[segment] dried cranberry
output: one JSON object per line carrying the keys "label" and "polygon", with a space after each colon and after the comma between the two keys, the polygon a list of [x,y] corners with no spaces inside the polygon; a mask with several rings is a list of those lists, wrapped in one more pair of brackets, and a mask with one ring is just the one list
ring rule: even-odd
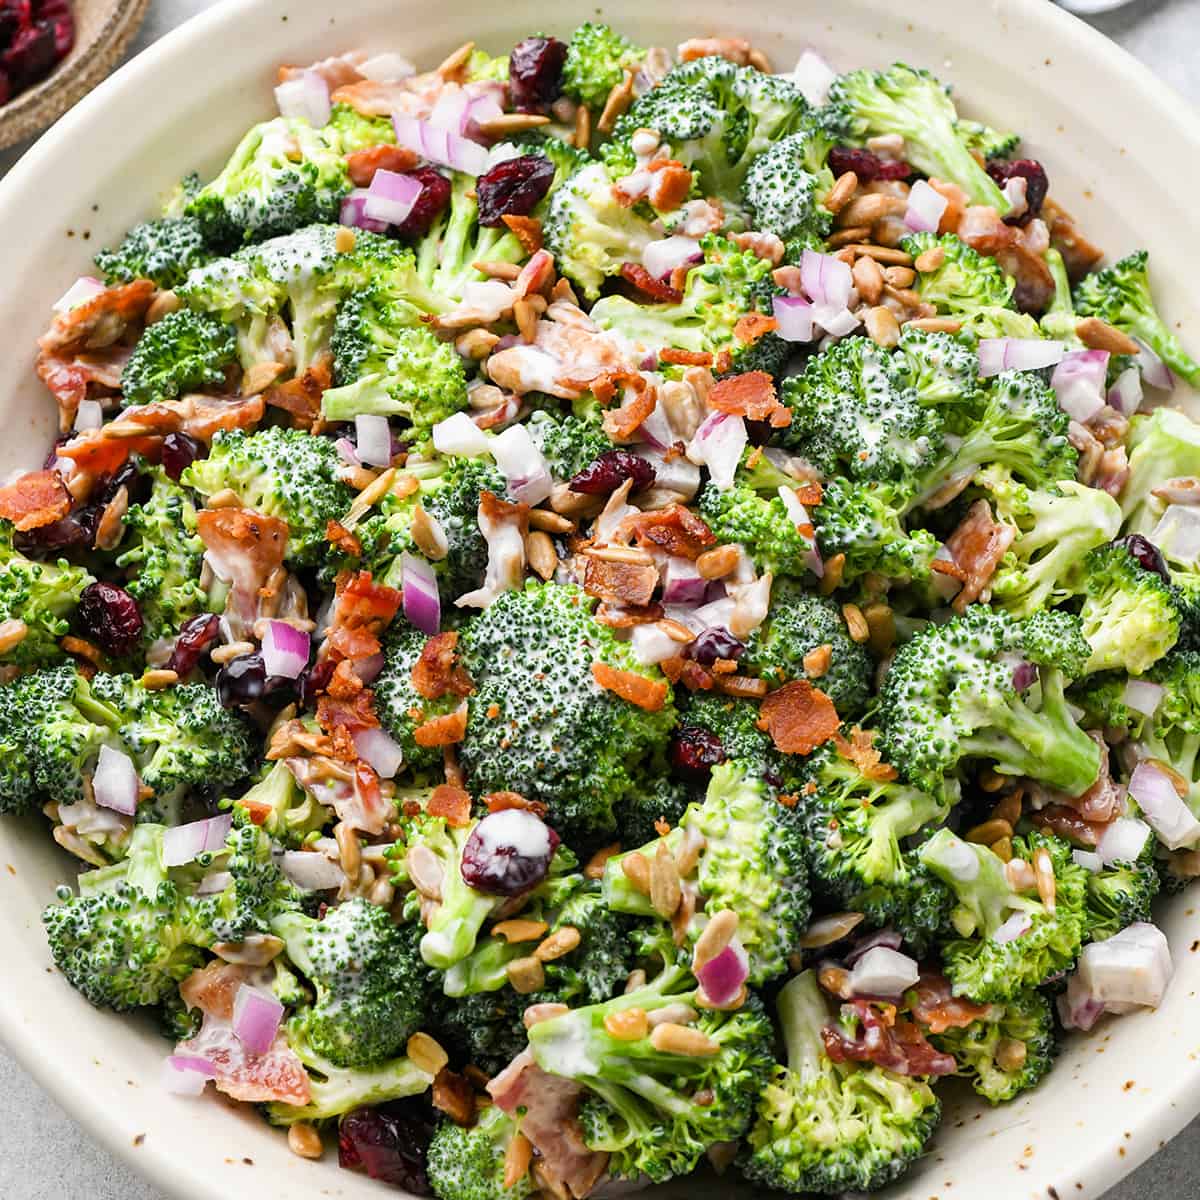
{"label": "dried cranberry", "polygon": [[1036,159],[1007,160],[989,160],[986,165],[987,174],[1002,188],[1012,178],[1023,178],[1026,182],[1026,210],[1018,216],[1005,219],[1007,224],[1025,225],[1039,215],[1048,190],[1048,179],[1042,164]]}
{"label": "dried cranberry", "polygon": [[404,221],[394,227],[399,236],[420,237],[428,233],[434,222],[449,203],[451,192],[451,181],[443,174],[432,167],[425,166],[406,173],[421,184],[421,191]]}
{"label": "dried cranberry", "polygon": [[567,53],[567,45],[558,39],[531,35],[518,43],[509,54],[509,94],[516,111],[531,113],[545,113],[561,93],[561,76]]}
{"label": "dried cranberry", "polygon": [[303,672],[297,681],[297,691],[302,704],[307,707],[314,707],[320,693],[325,691],[332,677],[336,664],[333,659],[328,657],[319,660]]}
{"label": "dried cranberry", "polygon": [[360,1108],[352,1110],[342,1119],[339,1130],[339,1167],[361,1171],[371,1178],[399,1186],[416,1195],[433,1195],[426,1173],[427,1151],[435,1126],[428,1113],[415,1105],[390,1104],[382,1108]]}
{"label": "dried cranberry", "polygon": [[164,438],[161,451],[161,464],[168,477],[175,481],[179,480],[184,470],[197,460],[205,455],[205,447],[198,439],[181,432],[172,432]]}
{"label": "dried cranberry", "polygon": [[640,491],[650,486],[656,478],[655,469],[648,461],[629,451],[614,449],[603,453],[591,464],[570,480],[569,489],[578,493],[592,495],[608,495],[615,491],[628,479],[634,480],[632,491]]}
{"label": "dried cranberry", "polygon": [[0,57],[0,63],[10,80],[13,89],[18,91],[39,81],[49,72],[56,62],[55,33],[53,25],[45,22],[23,28],[19,31],[9,47]]}
{"label": "dried cranberry", "polygon": [[72,15],[68,12],[53,19],[50,23],[54,31],[54,41],[56,61],[61,61],[72,49],[75,39],[75,24]]}
{"label": "dried cranberry", "polygon": [[250,704],[262,698],[267,690],[267,678],[265,664],[260,653],[251,653],[233,659],[223,665],[216,675],[215,687],[220,704],[226,708],[234,708]]}
{"label": "dried cranberry", "polygon": [[864,149],[839,146],[832,149],[828,156],[828,165],[834,176],[838,177],[848,171],[853,171],[861,183],[877,180],[907,180],[913,173],[913,168],[906,162],[884,159]]}
{"label": "dried cranberry", "polygon": [[1156,546],[1143,535],[1134,533],[1114,540],[1113,544],[1124,548],[1129,554],[1143,569],[1156,573],[1167,583],[1172,582],[1164,557]]}
{"label": "dried cranberry", "polygon": [[94,543],[99,514],[97,510],[88,508],[72,512],[56,521],[29,531],[15,534],[14,544],[21,553],[32,558],[56,557],[63,551],[71,549],[90,549]]}
{"label": "dried cranberry", "polygon": [[461,877],[471,887],[489,894],[508,896],[518,895],[539,884],[547,875],[559,838],[555,831],[528,810],[512,808],[490,814],[479,821],[464,846],[461,865]]}
{"label": "dried cranberry", "polygon": [[710,666],[719,659],[736,660],[745,652],[745,646],[725,628],[720,626],[714,626],[707,629],[686,645],[683,651],[683,657],[692,659],[703,666]]}
{"label": "dried cranberry", "polygon": [[143,632],[143,621],[136,600],[120,586],[100,581],[87,586],[81,594],[77,612],[77,622],[83,633],[111,655],[119,656],[129,653],[137,646]]}
{"label": "dried cranberry", "polygon": [[679,727],[672,738],[669,750],[670,763],[677,771],[700,781],[705,780],[714,767],[725,761],[726,756],[720,739],[714,734],[702,728],[685,724]]}
{"label": "dried cranberry", "polygon": [[182,678],[189,674],[195,668],[202,657],[220,636],[220,622],[216,614],[200,614],[186,621],[180,631],[167,666]]}
{"label": "dried cranberry", "polygon": [[0,50],[4,50],[9,47],[21,28],[20,18],[14,10],[7,8],[0,8]]}
{"label": "dried cranberry", "polygon": [[528,215],[547,193],[554,178],[555,167],[549,159],[540,155],[525,155],[500,161],[477,180],[476,189],[480,225],[493,228],[502,226],[504,215]]}

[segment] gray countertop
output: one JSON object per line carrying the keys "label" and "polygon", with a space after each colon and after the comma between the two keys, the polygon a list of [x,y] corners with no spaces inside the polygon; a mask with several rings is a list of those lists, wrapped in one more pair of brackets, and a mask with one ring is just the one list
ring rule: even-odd
{"label": "gray countertop", "polygon": [[[160,1193],[99,1147],[14,1063],[0,1050],[0,1199],[5,1200],[164,1200]],[[1094,24],[1156,70],[1158,75],[1200,106],[1200,0],[1137,0],[1119,11],[1092,19]],[[1166,1148],[1110,1193],[1111,1200],[1190,1200],[1200,1194],[1200,1117]],[[208,0],[156,0],[132,48],[135,53],[208,5]],[[19,158],[22,147],[0,153],[0,174]],[[978,1197],[971,1200],[1005,1200],[1000,1197]]]}

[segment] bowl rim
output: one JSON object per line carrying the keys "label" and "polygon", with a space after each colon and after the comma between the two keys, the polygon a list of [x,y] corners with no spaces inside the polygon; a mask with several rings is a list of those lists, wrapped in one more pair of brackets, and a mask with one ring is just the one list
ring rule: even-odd
{"label": "bowl rim", "polygon": [[[21,988],[0,988],[0,1042],[17,1062],[93,1139],[174,1200],[214,1200],[221,1187],[219,1181],[173,1156],[164,1142],[152,1139],[129,1141],[89,1091],[85,1078],[52,1054],[41,1053],[37,1040],[20,1035],[28,1013],[21,1006]],[[272,4],[272,0],[218,0],[212,6],[188,18],[111,73],[39,136],[0,182],[0,208],[10,193],[27,188],[66,141],[98,120],[110,97],[167,73],[173,60],[181,63],[193,41],[223,27],[233,31],[241,15]],[[1139,105],[1153,110],[1161,134],[1177,145],[1187,145],[1200,158],[1200,111],[1144,63],[1081,18],[1046,0],[995,0],[1009,22],[1026,24],[1044,32],[1047,47],[1069,41],[1107,77],[1119,81]],[[1088,1180],[1088,1196],[1109,1188],[1164,1146],[1200,1111],[1200,1068],[1199,1064],[1159,1087],[1118,1159],[1110,1154],[1107,1142],[1081,1143],[1074,1165],[1073,1177]],[[135,0],[135,7],[143,11],[150,0]],[[1146,1035],[1154,1036],[1148,1020],[1155,1014],[1146,1014]],[[230,1112],[230,1129],[238,1128]]]}

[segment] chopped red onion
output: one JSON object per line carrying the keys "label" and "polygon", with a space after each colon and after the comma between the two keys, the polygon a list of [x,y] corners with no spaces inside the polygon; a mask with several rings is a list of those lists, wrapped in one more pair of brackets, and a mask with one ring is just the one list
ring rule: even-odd
{"label": "chopped red onion", "polygon": [[[648,446],[638,446],[634,451],[637,456],[649,462],[655,471],[655,486],[660,489],[677,493],[686,500],[690,500],[698,492],[700,485],[700,471],[696,464],[679,454],[668,459],[658,450]],[[645,424],[640,431],[645,432]]]}
{"label": "chopped red onion", "polygon": [[162,859],[165,867],[174,867],[190,863],[203,853],[221,850],[232,826],[232,814],[226,813],[211,818],[167,829],[163,835],[162,848]]}
{"label": "chopped red onion", "polygon": [[896,950],[901,949],[903,942],[901,935],[890,927],[886,927],[856,939],[844,957],[844,962],[847,967],[853,967],[862,956],[876,946],[883,946]]}
{"label": "chopped red onion", "polygon": [[275,1040],[284,1012],[284,1006],[274,995],[243,982],[235,994],[233,1016],[233,1028],[236,1036],[250,1053],[260,1055],[267,1053]]}
{"label": "chopped red onion", "polygon": [[398,144],[413,150],[433,163],[472,175],[480,175],[488,169],[488,152],[484,147],[454,132],[436,127],[426,120],[408,116],[396,115],[393,119]]}
{"label": "chopped red onion", "polygon": [[290,851],[284,851],[280,861],[280,870],[298,887],[311,891],[322,891],[340,887],[345,880],[345,875],[340,865],[318,851]]}
{"label": "chopped red onion", "polygon": [[733,484],[735,474],[748,440],[744,419],[740,416],[717,412],[709,416],[700,426],[688,447],[688,456],[693,462],[707,466],[714,485],[720,490],[728,490]]}
{"label": "chopped red onion", "polygon": [[399,82],[416,74],[416,67],[410,61],[395,53],[385,52],[366,59],[358,65],[358,72],[369,80],[379,83],[392,83]]}
{"label": "chopped red onion", "polygon": [[1162,686],[1146,680],[1130,678],[1123,689],[1122,698],[1127,707],[1145,716],[1153,716],[1157,711],[1165,694],[1165,690]]}
{"label": "chopped red onion", "polygon": [[369,190],[365,188],[357,188],[351,190],[342,200],[339,216],[339,223],[345,226],[359,228],[372,232],[385,233],[388,227],[387,222],[369,218],[364,211]]}
{"label": "chopped red onion", "polygon": [[1089,851],[1074,849],[1072,853],[1072,858],[1075,864],[1091,873],[1096,873],[1100,871],[1104,864],[1099,854]]}
{"label": "chopped red onion", "polygon": [[1162,552],[1171,561],[1193,568],[1200,567],[1200,509],[1194,505],[1169,504],[1149,538]]}
{"label": "chopped red onion", "polygon": [[1176,382],[1174,374],[1152,348],[1136,337],[1141,350],[1135,357],[1135,361],[1140,369],[1143,381],[1153,387],[1169,391],[1173,389]]}
{"label": "chopped red onion", "polygon": [[[482,81],[468,86],[469,99],[460,132],[473,140],[481,140],[484,136],[479,126],[504,114],[501,100],[504,94],[503,85]],[[502,143],[490,148],[488,158],[488,169],[507,158],[520,156],[520,151],[510,143]],[[470,95],[471,88],[487,89]]]}
{"label": "chopped red onion", "polygon": [[1003,337],[981,339],[978,348],[981,375],[988,377],[996,375],[1005,370],[1034,370],[1056,365],[1066,353],[1063,343],[1047,340]]}
{"label": "chopped red onion", "polygon": [[1129,817],[1118,817],[1106,826],[1096,848],[1097,856],[1104,866],[1119,862],[1135,862],[1143,852],[1148,838],[1152,836],[1151,828],[1143,821]]}
{"label": "chopped red onion", "polygon": [[691,619],[684,622],[691,628],[699,627],[698,631],[714,627],[719,627],[728,630],[733,622],[733,616],[736,605],[735,600],[728,595],[719,599],[708,602],[692,612]]}
{"label": "chopped red onion", "polygon": [[103,424],[103,408],[99,401],[86,399],[79,402],[74,424],[74,430],[78,432],[99,429]]}
{"label": "chopped red onion", "polygon": [[357,450],[357,456],[363,464],[384,467],[390,466],[392,455],[392,439],[387,417],[376,414],[358,414],[355,419]]}
{"label": "chopped red onion", "polygon": [[794,488],[788,485],[779,485],[777,493],[783,504],[789,518],[796,527],[807,526],[811,528],[811,518],[805,506],[800,500]]}
{"label": "chopped red onion", "polygon": [[853,283],[850,267],[844,262],[830,255],[821,254],[810,249],[805,249],[802,254],[801,271],[801,282],[805,293],[815,306],[823,306],[835,311],[845,309],[848,304]]}
{"label": "chopped red onion", "polygon": [[126,754],[107,745],[101,745],[92,780],[94,798],[97,805],[130,816],[136,814],[140,787],[140,782],[133,760]]}
{"label": "chopped red onion", "polygon": [[1006,944],[1017,939],[1029,931],[1032,926],[1032,918],[1027,912],[1017,912],[1008,918],[992,935],[992,940],[999,944]]}
{"label": "chopped red onion", "polygon": [[919,180],[912,184],[904,217],[904,223],[910,230],[920,233],[936,233],[948,204],[947,198],[940,193],[924,180]]}
{"label": "chopped red onion", "polygon": [[196,895],[212,895],[225,891],[233,882],[233,875],[227,871],[209,871],[201,880],[196,889]]}
{"label": "chopped red onion", "polygon": [[642,263],[646,270],[656,279],[660,280],[668,278],[676,268],[702,261],[703,257],[699,243],[696,239],[679,235],[675,235],[648,243],[642,253]]}
{"label": "chopped red onion", "polygon": [[491,442],[487,435],[477,426],[465,412],[457,412],[434,425],[432,429],[432,438],[435,449],[444,454],[471,457],[478,457],[488,452]]}
{"label": "chopped red onion", "polygon": [[817,109],[826,103],[830,87],[838,76],[821,55],[810,48],[803,51],[792,73],[793,81],[810,105]]}
{"label": "chopped red onion", "polygon": [[1135,767],[1128,784],[1128,792],[1142,810],[1149,825],[1153,828],[1161,843],[1171,850],[1194,844],[1200,836],[1200,824],[1179,795],[1171,778],[1152,762],[1142,761]]}
{"label": "chopped red onion", "polygon": [[822,579],[824,574],[824,564],[817,543],[814,541],[810,549],[806,552],[804,561],[807,567],[817,579]]}
{"label": "chopped red onion", "polygon": [[310,635],[282,620],[269,620],[263,633],[261,647],[264,668],[268,677],[298,678],[308,665],[311,648]]}
{"label": "chopped red onion", "polygon": [[703,602],[708,581],[700,575],[692,561],[679,557],[671,557],[668,561],[662,577],[663,583],[663,592],[662,599],[664,604],[698,605]]}
{"label": "chopped red onion", "polygon": [[664,632],[657,623],[638,624],[632,629],[631,644],[633,653],[638,662],[644,665],[654,665],[678,656],[681,648],[679,643]]}
{"label": "chopped red onion", "polygon": [[440,631],[441,614],[440,595],[436,575],[431,565],[422,559],[406,553],[401,557],[401,574],[403,594],[403,608],[406,617],[413,626],[431,637]]}
{"label": "chopped red onion", "polygon": [[884,945],[876,945],[867,950],[856,963],[850,973],[849,986],[853,994],[893,998],[901,995],[918,981],[920,972],[917,962],[898,950]]}
{"label": "chopped red onion", "polygon": [[399,744],[382,729],[376,726],[363,729],[353,735],[354,744],[360,758],[369,764],[382,779],[393,779],[403,763],[403,752]]}
{"label": "chopped red onion", "polygon": [[399,225],[409,216],[423,189],[421,182],[413,176],[381,168],[375,172],[365,198],[364,215],[373,220]]}
{"label": "chopped red onion", "polygon": [[861,323],[859,318],[847,308],[820,304],[814,305],[813,314],[815,324],[830,337],[835,338],[843,337],[854,331]]}
{"label": "chopped red onion", "polygon": [[337,439],[334,444],[342,461],[351,466],[362,466],[361,461],[358,457],[354,443],[347,437],[343,436]]}
{"label": "chopped red onion", "polygon": [[452,131],[457,134],[464,132],[467,121],[468,96],[462,88],[451,85],[442,89],[428,117],[429,124],[439,129]]}
{"label": "chopped red onion", "polygon": [[274,90],[278,110],[284,118],[305,119],[315,128],[321,128],[329,122],[331,115],[331,100],[329,86],[323,75],[315,70],[309,69],[278,85]]}
{"label": "chopped red onion", "polygon": [[787,342],[806,343],[812,341],[814,336],[814,327],[813,306],[802,296],[775,296],[773,303],[773,314],[778,323],[777,334]]}
{"label": "chopped red onion", "polygon": [[217,1076],[217,1070],[209,1061],[196,1055],[172,1054],[163,1061],[162,1082],[166,1091],[175,1095],[196,1097],[203,1094],[207,1081]]}
{"label": "chopped red onion", "polygon": [[1025,692],[1039,677],[1039,672],[1036,664],[1023,660],[1016,663],[1012,669],[1012,686],[1018,692]]}
{"label": "chopped red onion", "polygon": [[676,437],[662,405],[657,403],[639,427],[636,434],[640,442],[647,444],[659,451],[665,451],[674,443]]}
{"label": "chopped red onion", "polygon": [[1088,993],[1081,981],[1078,972],[1073,971],[1068,978],[1066,993],[1058,995],[1056,1003],[1059,1015],[1064,1028],[1070,1030],[1090,1031],[1105,1012],[1104,1004]]}
{"label": "chopped red onion", "polygon": [[1128,1012],[1133,1007],[1158,1008],[1173,974],[1173,965],[1165,934],[1154,925],[1138,921],[1126,927],[1111,938],[1088,944],[1081,952],[1075,974],[1082,992],[1103,1005],[1106,1011]]}
{"label": "chopped red onion", "polygon": [[516,501],[534,505],[549,497],[553,489],[553,481],[547,462],[530,435],[528,428],[523,423],[510,426],[492,439],[489,448],[497,465],[506,477],[509,491]]}
{"label": "chopped red onion", "polygon": [[749,976],[749,961],[746,952],[736,941],[732,941],[710,960],[695,969],[695,974],[707,1000],[717,1006],[730,1003],[737,997]]}
{"label": "chopped red onion", "polygon": [[1124,416],[1130,416],[1137,412],[1143,402],[1142,377],[1136,366],[1129,366],[1118,376],[1107,393],[1107,404]]}
{"label": "chopped red onion", "polygon": [[373,655],[354,661],[354,672],[364,685],[371,685],[382,671],[386,660],[381,652]]}
{"label": "chopped red onion", "polygon": [[1110,353],[1102,349],[1065,352],[1052,373],[1051,383],[1061,408],[1076,421],[1085,424],[1104,408],[1106,403],[1105,383]]}
{"label": "chopped red onion", "polygon": [[52,306],[53,311],[57,313],[64,313],[89,301],[104,291],[106,287],[101,280],[90,276],[84,276],[78,278],[64,294]]}

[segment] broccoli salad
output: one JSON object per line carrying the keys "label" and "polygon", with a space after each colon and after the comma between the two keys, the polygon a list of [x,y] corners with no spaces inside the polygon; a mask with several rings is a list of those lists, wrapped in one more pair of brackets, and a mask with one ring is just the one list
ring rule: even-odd
{"label": "broccoli salad", "polygon": [[443,1200],[581,1198],[715,1168],[750,1190],[829,1195],[880,1189],[918,1162],[935,1134],[949,1076],[999,1105],[1039,1085],[1063,1035],[1162,1002],[1173,966],[1151,902],[1200,875],[1200,428],[1182,407],[1200,372],[1153,301],[1144,250],[1106,264],[1011,133],[968,119],[935,76],[902,64],[837,73],[813,51],[781,74],[749,41],[710,37],[649,49],[598,23],[569,37],[529,36],[498,58],[467,45],[424,74],[398,55],[352,52],[280,71],[275,103],[212,179],[185,178],[159,215],[137,225],[56,303],[35,362],[61,420],[43,465],[0,486],[0,813],[46,819],[55,842],[85,866],[42,918],[56,968],[94,1006],[154,1014],[164,1034],[163,1088],[253,1103],[295,1151]]}

